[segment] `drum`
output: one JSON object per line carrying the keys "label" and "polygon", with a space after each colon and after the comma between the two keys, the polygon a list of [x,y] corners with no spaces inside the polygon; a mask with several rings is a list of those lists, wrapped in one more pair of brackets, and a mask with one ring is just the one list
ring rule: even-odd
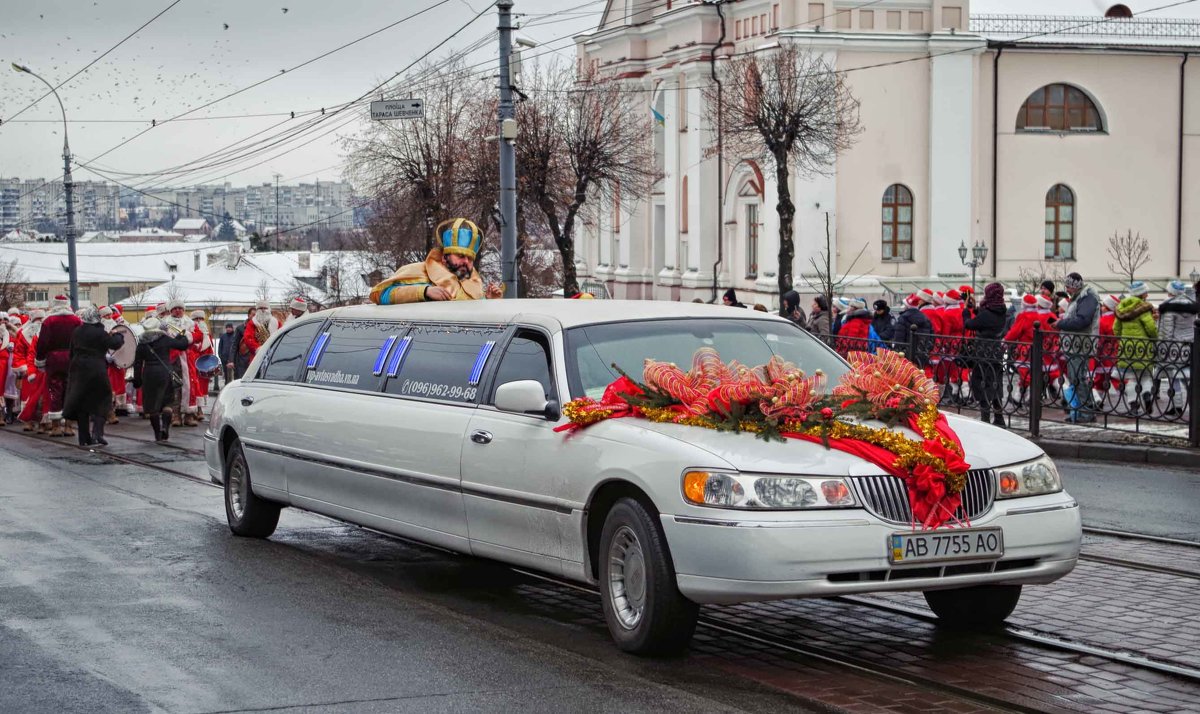
{"label": "drum", "polygon": [[214,354],[207,354],[198,358],[195,364],[197,373],[207,376],[214,374],[220,369],[221,365],[219,357]]}
{"label": "drum", "polygon": [[126,325],[121,324],[115,326],[110,333],[115,334],[122,334],[124,337],[124,341],[121,347],[111,352],[113,360],[113,364],[120,369],[126,369],[130,367],[134,364],[138,340],[132,330]]}

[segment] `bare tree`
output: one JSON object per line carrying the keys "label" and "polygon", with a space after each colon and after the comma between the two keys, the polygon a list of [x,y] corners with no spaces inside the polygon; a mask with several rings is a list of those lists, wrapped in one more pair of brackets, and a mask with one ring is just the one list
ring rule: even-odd
{"label": "bare tree", "polygon": [[830,226],[830,217],[827,211],[825,215],[826,241],[824,249],[820,251],[817,257],[810,257],[810,264],[815,272],[812,278],[802,273],[801,278],[813,291],[825,296],[828,305],[832,307],[834,296],[843,291],[844,287],[852,283],[861,275],[852,278],[851,274],[867,248],[865,243],[846,271],[839,276],[834,268],[832,236]]}
{"label": "bare tree", "polygon": [[264,278],[259,283],[255,291],[255,296],[256,302],[270,302],[271,298],[271,292],[268,280]]}
{"label": "bare tree", "polygon": [[1107,252],[1111,260],[1108,264],[1109,270],[1116,274],[1126,277],[1129,283],[1134,282],[1137,271],[1150,261],[1150,249],[1148,241],[1140,236],[1140,232],[1135,235],[1131,229],[1124,235],[1115,232],[1108,240]]}
{"label": "bare tree", "polygon": [[712,121],[721,131],[724,151],[728,156],[773,162],[778,193],[777,211],[780,221],[778,283],[781,294],[793,289],[794,235],[795,206],[791,194],[791,176],[825,175],[831,170],[838,153],[851,147],[862,130],[859,119],[859,102],[852,94],[843,77],[822,55],[787,45],[767,52],[740,55],[723,64],[720,96],[716,83],[705,85],[704,92]]}
{"label": "bare tree", "polygon": [[524,89],[531,98],[516,107],[522,135],[516,145],[519,197],[529,211],[539,213],[561,257],[563,294],[569,296],[579,291],[575,265],[574,239],[581,209],[593,195],[643,196],[660,177],[655,165],[649,114],[638,100],[627,95],[616,81],[606,81],[592,71],[576,77],[573,71],[556,63],[528,72]]}
{"label": "bare tree", "polygon": [[13,306],[24,305],[26,289],[28,288],[26,275],[16,259],[5,261],[0,259],[0,310],[6,310]]}
{"label": "bare tree", "polygon": [[1018,267],[1018,286],[1022,291],[1034,294],[1038,293],[1043,282],[1049,280],[1057,286],[1062,285],[1066,275],[1066,265],[1062,260],[1046,261],[1040,260],[1031,267],[1023,266]]}
{"label": "bare tree", "polygon": [[175,280],[173,276],[172,279],[166,283],[166,302],[170,302],[176,300],[186,300],[185,292]]}

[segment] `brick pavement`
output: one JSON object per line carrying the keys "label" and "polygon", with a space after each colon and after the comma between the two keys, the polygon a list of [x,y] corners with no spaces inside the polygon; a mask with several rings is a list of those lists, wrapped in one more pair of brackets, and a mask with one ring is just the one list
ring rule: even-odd
{"label": "brick pavement", "polygon": [[[1015,626],[1110,649],[1136,653],[1149,658],[1176,663],[1186,667],[1200,668],[1200,580],[1127,568],[1082,560],[1072,573],[1053,584],[1027,587],[1009,623]],[[869,596],[926,610],[921,593],[889,593]]]}
{"label": "brick pavement", "polygon": [[1084,554],[1100,556],[1190,571],[1200,576],[1200,544],[1189,546],[1093,534],[1084,532],[1081,549]]}
{"label": "brick pavement", "polygon": [[[752,630],[764,637],[847,658],[906,677],[928,679],[982,694],[1013,706],[1045,711],[1124,712],[1139,711],[1170,712],[1187,710],[1200,700],[1200,686],[1171,676],[1100,658],[1031,645],[1000,634],[977,634],[946,631],[920,619],[830,600],[795,600],[703,608],[701,617],[733,627]],[[988,707],[936,689],[875,679],[777,647],[700,627],[692,656],[710,658],[713,666],[796,694],[808,700],[842,711],[981,711]],[[597,597],[551,583],[535,582],[518,588],[525,601],[545,616],[579,625],[603,628],[602,612]]]}

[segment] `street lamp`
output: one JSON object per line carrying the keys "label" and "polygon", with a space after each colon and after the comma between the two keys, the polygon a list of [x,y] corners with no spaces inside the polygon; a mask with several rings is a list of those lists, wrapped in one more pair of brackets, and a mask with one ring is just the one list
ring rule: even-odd
{"label": "street lamp", "polygon": [[1200,282],[1200,272],[1198,272],[1196,268],[1193,268],[1190,273],[1189,276],[1193,284]]}
{"label": "street lamp", "polygon": [[[972,292],[976,291],[976,269],[983,264],[987,257],[988,249],[986,245],[981,241],[976,242],[969,250],[963,241],[957,251],[964,266],[970,268],[972,272],[971,282]],[[966,260],[969,251],[973,259],[970,261]]]}
{"label": "street lamp", "polygon": [[64,168],[63,178],[66,213],[66,238],[68,249],[69,295],[72,310],[78,310],[78,287],[75,234],[73,203],[73,185],[70,154],[67,132],[67,123],[64,106],[54,86],[27,67],[14,62],[11,66],[16,72],[28,74],[43,82],[58,101],[63,120],[64,140],[63,152]]}

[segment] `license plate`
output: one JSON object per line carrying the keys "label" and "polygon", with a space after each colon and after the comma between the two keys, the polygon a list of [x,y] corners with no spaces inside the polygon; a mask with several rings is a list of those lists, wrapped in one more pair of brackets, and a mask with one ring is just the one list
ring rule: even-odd
{"label": "license plate", "polygon": [[901,565],[965,560],[994,559],[1003,556],[1003,536],[1001,528],[983,528],[979,529],[953,529],[928,532],[913,532],[893,533],[889,538],[889,560],[894,565]]}

